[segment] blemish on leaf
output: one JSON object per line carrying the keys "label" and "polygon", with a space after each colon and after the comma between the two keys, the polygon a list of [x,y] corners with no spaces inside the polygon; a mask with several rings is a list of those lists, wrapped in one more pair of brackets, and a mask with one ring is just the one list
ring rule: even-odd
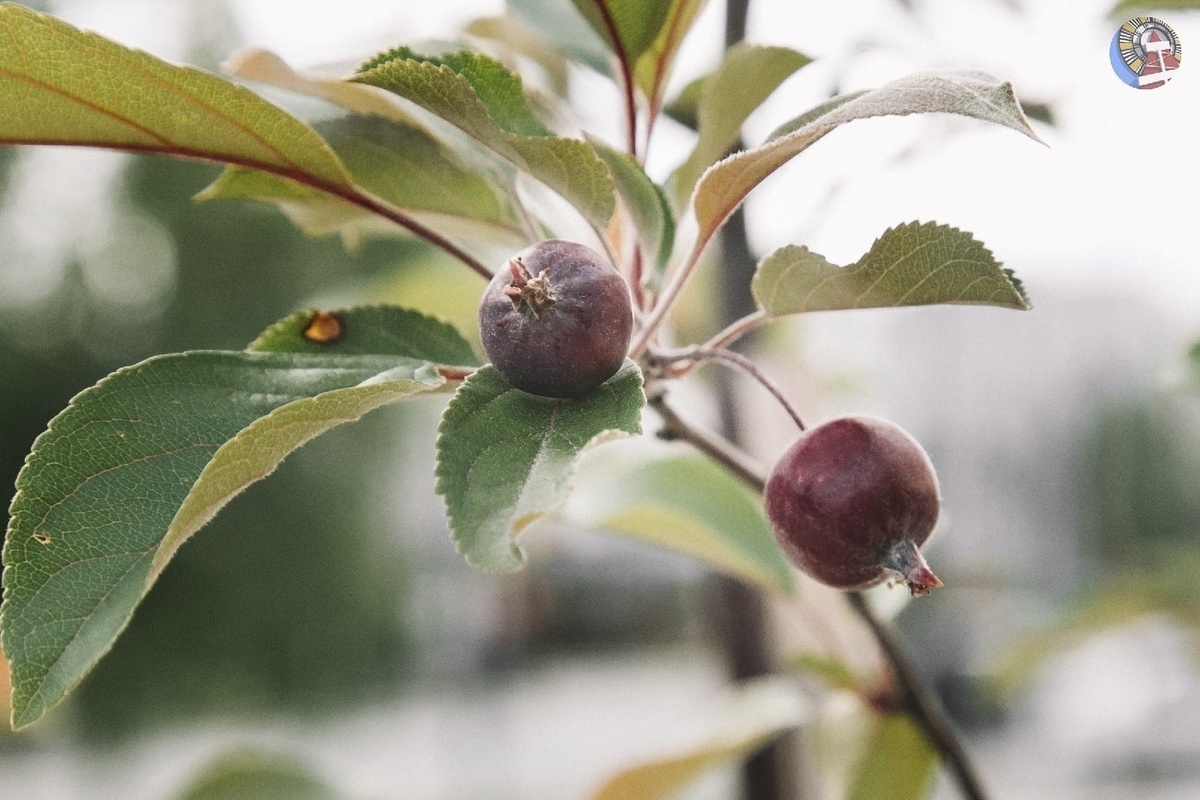
{"label": "blemish on leaf", "polygon": [[319,311],[314,313],[302,332],[302,336],[307,340],[319,344],[332,344],[342,339],[346,330],[346,326],[342,317],[336,313]]}
{"label": "blemish on leaf", "polygon": [[36,532],[32,534],[32,538],[40,544],[45,545],[49,545],[52,541],[51,537],[42,532]]}

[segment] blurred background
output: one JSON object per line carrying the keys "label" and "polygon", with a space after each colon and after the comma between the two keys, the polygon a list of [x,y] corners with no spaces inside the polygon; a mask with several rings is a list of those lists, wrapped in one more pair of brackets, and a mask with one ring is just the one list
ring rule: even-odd
{"label": "blurred background", "polygon": [[[1200,360],[1188,353],[1200,333],[1200,226],[1196,225],[1200,75],[1185,56],[1179,76],[1161,90],[1134,92],[1111,73],[1107,46],[1118,25],[1105,2],[858,0],[834,5],[752,0],[746,38],[794,47],[817,59],[785,84],[745,126],[748,143],[832,93],[870,87],[919,69],[980,68],[1012,80],[1048,149],[1001,129],[947,116],[868,120],[839,129],[758,188],[746,206],[749,242],[756,255],[801,242],[837,263],[853,263],[888,226],[929,219],[971,231],[1024,280],[1035,310],[938,308],[820,314],[770,327],[756,342],[759,356],[811,422],[856,410],[894,418],[927,447],[942,480],[947,518],[928,555],[949,588],[905,609],[884,591],[917,661],[963,729],[996,798],[1188,798],[1200,795],[1200,676],[1196,670],[1200,551]],[[181,551],[111,652],[70,700],[20,736],[0,730],[0,786],[5,797],[175,799],[213,760],[242,749],[299,759],[301,784],[325,782],[354,798],[583,798],[619,767],[687,746],[717,721],[730,697],[726,587],[696,563],[612,536],[543,526],[527,535],[531,567],[512,577],[472,571],[449,542],[431,472],[438,399],[381,411],[313,442],[233,503]],[[160,352],[240,347],[294,308],[356,302],[401,302],[472,327],[482,280],[417,243],[376,239],[349,253],[336,238],[307,239],[270,206],[191,201],[219,172],[211,165],[79,150],[0,148],[0,507],[33,440],[72,396],[114,369]],[[436,4],[358,0],[304,5],[268,0],[82,0],[33,4],[130,46],[212,69],[242,45],[268,46],[297,67],[357,61],[399,42],[455,36],[471,19],[503,13],[502,1],[458,0]],[[872,651],[835,596],[805,582],[798,600],[771,602],[769,643],[778,659],[834,642],[848,658],[873,669]],[[859,714],[833,692],[813,691],[809,723],[792,739],[797,800],[841,796],[834,724]],[[788,420],[750,385],[733,390],[748,448],[766,465],[780,452]],[[725,4],[711,0],[684,51],[673,88],[716,66]],[[572,74],[572,94],[588,100],[584,125],[617,142],[615,93],[593,73]],[[689,130],[665,122],[647,166],[660,179],[687,153]],[[688,798],[736,797],[736,774],[725,770],[693,788]],[[1161,12],[1188,47],[1200,42],[1200,14]],[[700,419],[719,424],[698,376],[687,396]],[[268,91],[269,97],[313,118],[329,110]],[[699,331],[712,325],[697,302],[681,324]]]}

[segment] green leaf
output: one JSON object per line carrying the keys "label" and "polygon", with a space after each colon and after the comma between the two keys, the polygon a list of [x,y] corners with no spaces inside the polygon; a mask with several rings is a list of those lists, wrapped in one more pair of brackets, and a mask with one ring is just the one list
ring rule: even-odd
{"label": "green leaf", "polygon": [[938,755],[920,729],[908,716],[901,714],[890,714],[881,719],[867,742],[865,753],[857,768],[846,800],[877,800],[885,797],[891,800],[920,800],[928,795]]}
{"label": "green leaf", "polygon": [[522,169],[567,199],[593,224],[603,229],[612,215],[615,203],[613,178],[588,142],[548,135],[534,115],[517,76],[486,56],[464,52],[433,58],[418,55],[407,50],[397,50],[376,58],[350,80],[384,89],[414,103],[455,126],[517,168]]}
{"label": "green leaf", "polygon": [[349,82],[340,77],[309,71],[294,69],[275,53],[264,48],[250,47],[238,51],[222,65],[222,69],[232,75],[327,101],[355,114],[380,117],[410,127],[422,127],[413,114],[393,95],[379,92],[368,86]]}
{"label": "green leaf", "polygon": [[392,356],[317,355],[294,353],[196,351],[153,358],[114,373],[76,397],[37,440],[18,478],[4,552],[3,646],[13,669],[13,723],[16,728],[32,723],[67,694],[105,653],[132,616],[133,611],[178,547],[242,489],[269,474],[288,453],[322,432],[384,404],[438,388],[444,381],[424,362]]}
{"label": "green leaf", "polygon": [[833,688],[857,692],[861,691],[864,682],[849,664],[837,658],[810,653],[804,653],[791,659],[789,666],[792,671],[818,678]]}
{"label": "green leaf", "polygon": [[[355,115],[318,124],[315,128],[337,152],[357,184],[403,210],[475,221],[493,237],[519,243],[523,234],[511,205],[495,186],[477,171],[468,167],[423,129],[376,117]],[[376,223],[375,215],[297,183],[241,167],[229,167],[197,197],[201,200],[237,198],[275,201],[310,234],[323,234],[350,224]],[[404,230],[390,224],[382,229],[391,233]]]}
{"label": "green leaf", "polygon": [[247,751],[223,756],[205,767],[178,796],[178,800],[336,800],[341,796],[302,762],[276,755]]}
{"label": "green leaf", "polygon": [[351,355],[387,355],[426,361],[442,365],[475,366],[480,363],[471,346],[453,326],[424,314],[396,306],[366,306],[324,313],[335,315],[341,332],[335,341],[324,343],[304,334],[319,312],[303,311],[293,314],[270,327],[246,348],[251,351]]}
{"label": "green leaf", "polygon": [[610,74],[610,63],[609,52],[603,37],[596,34],[588,23],[573,5],[562,0],[507,0],[508,13],[516,19],[535,30],[548,41],[554,43],[572,58],[602,74]]}
{"label": "green leaf", "polygon": [[464,32],[470,36],[489,40],[501,46],[506,52],[506,61],[512,64],[516,56],[522,56],[537,64],[545,73],[552,90],[557,96],[565,97],[569,88],[569,62],[564,50],[545,37],[536,29],[510,13],[504,16],[479,18],[469,22]]}
{"label": "green leaf", "polygon": [[591,142],[599,156],[603,159],[614,179],[617,191],[629,211],[649,261],[655,269],[649,277],[658,276],[665,268],[670,256],[675,234],[675,220],[662,189],[647,177],[642,168],[632,157],[593,138]]}
{"label": "green leaf", "polygon": [[635,72],[635,80],[650,102],[651,113],[657,113],[661,107],[664,92],[680,47],[696,18],[708,0],[674,0],[671,4],[667,17],[656,39],[637,61]]}
{"label": "green leaf", "polygon": [[608,45],[621,61],[628,65],[631,72],[639,59],[655,42],[663,28],[671,10],[672,0],[571,0],[592,28]]}
{"label": "green leaf", "polygon": [[1121,0],[1109,11],[1109,16],[1114,18],[1127,17],[1137,12],[1146,11],[1177,10],[1200,9],[1200,0]]}
{"label": "green leaf", "polygon": [[887,230],[857,263],[840,268],[802,246],[788,246],[775,251],[761,262],[752,282],[752,291],[759,304],[771,317],[812,311],[936,304],[981,304],[1028,310],[1029,306],[1021,282],[995,259],[989,250],[969,234],[946,225],[909,223]]}
{"label": "green leaf", "polygon": [[754,187],[781,166],[840,125],[851,121],[873,117],[943,112],[971,117],[1008,127],[1040,142],[1024,115],[1010,85],[978,72],[916,74],[893,81],[877,89],[834,99],[782,126],[760,146],[729,156],[708,169],[700,179],[693,194],[692,204],[699,227],[699,246],[705,244]]}
{"label": "green leaf", "polygon": [[747,490],[727,472],[706,459],[687,456],[631,465],[624,463],[602,465],[581,475],[580,486],[565,509],[566,518],[584,527],[602,528],[693,557],[720,571],[769,590],[789,594],[795,590],[792,572],[763,515],[761,497]]}
{"label": "green leaf", "polygon": [[480,369],[462,384],[443,416],[437,444],[437,491],[445,500],[453,538],[470,564],[492,571],[511,571],[522,567],[523,555],[515,543],[515,535],[536,519],[557,509],[566,500],[576,459],[592,443],[618,436],[640,434],[640,412],[645,402],[640,371],[629,360],[615,376],[586,397],[570,400],[538,397],[510,387],[491,365]]}
{"label": "green leaf", "polygon": [[689,157],[672,175],[668,185],[676,209],[683,206],[703,171],[724,156],[738,141],[743,123],[785,80],[812,60],[808,57],[790,48],[752,45],[742,42],[729,49],[722,63],[714,73],[703,80],[696,112],[699,138]]}
{"label": "green leaf", "polygon": [[307,125],[246,89],[200,70],[171,65],[144,53],[123,47],[94,34],[82,32],[52,17],[8,3],[0,5],[0,127],[0,143],[84,145],[201,158],[242,165],[288,177],[316,187],[346,191],[352,188],[350,177],[328,145]]}
{"label": "green leaf", "polygon": [[357,76],[365,75],[380,67],[408,62],[416,62],[433,68],[444,68],[450,73],[462,77],[471,88],[488,116],[503,130],[521,136],[548,136],[550,132],[537,117],[525,94],[521,79],[502,64],[483,54],[462,50],[436,55],[419,53],[408,46],[401,46],[377,55],[363,64],[356,70]]}
{"label": "green leaf", "polygon": [[794,686],[777,679],[765,678],[742,686],[734,703],[707,738],[685,752],[640,764],[624,770],[608,779],[590,800],[655,800],[672,797],[707,772],[743,760],[785,732],[805,722],[811,716],[807,704]]}

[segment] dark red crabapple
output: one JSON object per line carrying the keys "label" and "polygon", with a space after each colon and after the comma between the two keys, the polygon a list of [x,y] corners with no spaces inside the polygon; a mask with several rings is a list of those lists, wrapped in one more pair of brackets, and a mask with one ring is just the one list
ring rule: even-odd
{"label": "dark red crabapple", "polygon": [[792,562],[815,579],[838,589],[857,590],[891,579],[903,580],[914,595],[922,595],[943,585],[931,571],[917,548],[927,540],[938,518],[940,503],[938,482],[930,460],[918,442],[896,424],[874,417],[853,415],[835,419],[806,431],[786,450],[772,470],[765,488],[766,510],[775,535]]}
{"label": "dark red crabapple", "polygon": [[482,346],[493,365],[512,386],[533,394],[558,398],[578,397],[589,392],[614,375],[624,361],[629,345],[633,321],[631,301],[627,285],[615,268],[593,250],[578,243],[552,239],[536,243],[512,257],[490,282],[479,306],[479,323]]}

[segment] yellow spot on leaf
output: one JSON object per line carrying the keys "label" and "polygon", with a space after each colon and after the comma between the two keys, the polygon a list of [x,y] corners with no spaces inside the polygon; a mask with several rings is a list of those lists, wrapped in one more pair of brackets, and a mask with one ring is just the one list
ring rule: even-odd
{"label": "yellow spot on leaf", "polygon": [[312,317],[301,333],[306,340],[319,344],[331,344],[340,340],[345,335],[345,323],[341,316],[335,313],[318,311],[314,313]]}

